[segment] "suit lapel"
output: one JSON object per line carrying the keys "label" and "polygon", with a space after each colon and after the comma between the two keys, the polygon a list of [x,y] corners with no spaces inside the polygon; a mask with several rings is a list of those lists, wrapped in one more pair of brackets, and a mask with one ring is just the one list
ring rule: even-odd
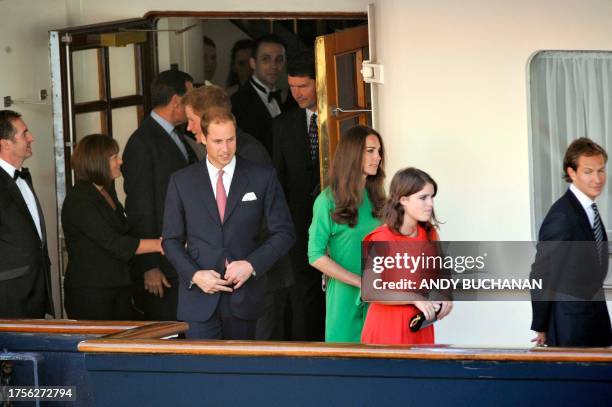
{"label": "suit lapel", "polygon": [[[36,236],[40,239],[37,228],[19,188],[15,182],[3,169],[0,169],[0,173],[4,184],[9,196],[13,199],[19,209],[30,221],[30,223]],[[37,209],[40,215],[40,205],[34,193],[33,188],[30,187],[33,194],[36,199]],[[41,218],[41,226],[44,224],[42,216]],[[41,231],[45,228],[41,227]]]}
{"label": "suit lapel", "polygon": [[568,189],[565,195],[569,201],[573,208],[579,220],[579,224],[586,236],[589,236],[589,239],[593,241],[595,240],[595,236],[589,220],[587,215],[584,209],[572,191]]}
{"label": "suit lapel", "polygon": [[151,121],[150,125],[156,130],[152,132],[159,140],[160,145],[163,146],[163,149],[171,154],[174,160],[180,160],[181,163],[188,164],[188,160],[187,160],[171,137],[158,122],[150,116],[146,117]]}
{"label": "suit lapel", "polygon": [[235,171],[233,175],[225,211],[224,223],[228,220],[232,213],[243,196],[246,189],[249,183],[247,171],[244,169],[242,160],[237,157],[236,166]]}
{"label": "suit lapel", "polygon": [[[211,182],[210,177],[206,163],[207,160],[206,157],[198,164],[198,170],[204,178],[203,185],[194,186],[194,190],[196,193],[201,195],[201,199],[204,203],[206,208],[208,211],[211,218],[215,221],[217,225],[221,225],[221,221],[214,193]],[[202,178],[197,177],[198,182]]]}
{"label": "suit lapel", "polygon": [[296,120],[293,121],[294,128],[291,133],[296,135],[299,138],[296,141],[297,147],[295,151],[299,151],[300,155],[300,159],[306,161],[306,167],[309,168],[313,167],[312,162],[310,155],[310,144],[308,132],[308,128],[306,122],[307,117],[306,113],[306,109],[300,109],[300,114],[296,115]]}

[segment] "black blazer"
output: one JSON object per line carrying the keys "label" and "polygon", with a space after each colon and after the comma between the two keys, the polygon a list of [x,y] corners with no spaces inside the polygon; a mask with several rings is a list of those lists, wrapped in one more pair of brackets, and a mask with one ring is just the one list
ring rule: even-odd
{"label": "black blazer", "polygon": [[[130,137],[124,150],[122,171],[124,179],[124,188],[126,195],[126,204],[125,208],[129,221],[131,235],[140,238],[160,238],[162,231],[164,205],[168,184],[171,174],[187,166],[189,163],[174,142],[162,127],[149,115],[143,121],[141,125]],[[166,277],[175,278],[176,273],[170,263],[160,254],[155,253],[136,256],[133,260],[132,277],[141,279],[144,272],[153,268],[160,268]],[[196,156],[190,146],[186,147],[194,163]]]}
{"label": "black blazer", "polygon": [[[48,254],[44,219],[40,204],[35,196],[42,228],[42,241],[16,182],[0,167],[0,318],[43,318],[45,313],[53,314],[53,305],[51,293],[50,274],[50,262]],[[31,179],[27,181],[34,194]]]}
{"label": "black blazer", "polygon": [[[548,297],[543,298],[541,294],[532,292],[532,306],[533,314],[531,330],[547,333],[547,344],[553,346],[612,346],[612,336],[609,316],[602,287],[608,267],[608,255],[601,262],[595,244],[583,242],[595,242],[595,237],[586,213],[575,195],[569,190],[552,205],[542,224],[539,232],[536,259],[532,267],[530,278],[542,278],[545,288],[549,288]],[[542,301],[557,298],[566,299],[575,298],[588,299],[593,301]],[[608,240],[604,230],[604,241]]]}
{"label": "black blazer", "polygon": [[302,274],[313,275],[313,278],[320,279],[320,272],[313,273],[307,261],[308,229],[312,220],[312,210],[313,204],[320,191],[320,176],[318,163],[311,160],[309,147],[306,109],[295,108],[283,113],[273,121],[273,160],[279,180],[284,191],[295,226],[296,232],[296,243],[290,252],[294,272],[298,278]]}
{"label": "black blazer", "polygon": [[237,126],[247,133],[254,137],[262,143],[270,155],[272,154],[272,117],[267,108],[251,84],[247,81],[231,98],[232,110],[237,122]]}
{"label": "black blazer", "polygon": [[[221,293],[205,294],[197,287],[188,288],[193,275],[197,270],[212,269],[223,275],[225,270],[225,260],[246,260],[251,263],[257,275],[251,278],[239,289],[230,294],[230,306],[232,314],[237,317],[250,320],[259,318],[264,312],[264,296],[266,288],[263,277],[274,263],[289,250],[295,239],[293,226],[283,193],[272,167],[253,163],[236,156],[236,166],[228,196],[225,213],[225,219],[221,222],[206,164],[202,162],[181,170],[172,176],[169,184],[164,221],[163,246],[167,256],[178,271],[179,283],[178,319],[190,321],[206,321],[216,308]],[[261,232],[261,225],[264,218],[269,235],[263,243],[258,238]]]}
{"label": "black blazer", "polygon": [[130,286],[129,261],[135,253],[139,243],[139,239],[129,236],[127,218],[113,190],[110,194],[118,210],[113,210],[93,184],[85,181],[78,181],[68,194],[63,204],[61,218],[63,230],[65,235],[68,254],[68,262],[64,285],[68,288],[86,287],[91,288],[106,288]]}

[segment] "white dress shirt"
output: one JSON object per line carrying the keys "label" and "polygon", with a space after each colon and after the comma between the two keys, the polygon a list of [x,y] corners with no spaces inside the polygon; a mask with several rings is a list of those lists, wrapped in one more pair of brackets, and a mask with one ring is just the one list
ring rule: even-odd
{"label": "white dress shirt", "polygon": [[[231,161],[222,169],[224,172],[222,176],[223,183],[225,191],[227,198],[229,195],[231,182],[232,180],[236,165],[236,159],[235,154]],[[216,189],[218,174],[220,170],[211,164],[207,155],[206,159],[206,163],[209,177],[211,182],[213,193],[216,200]]]}
{"label": "white dress shirt", "polygon": [[275,99],[272,99],[269,103],[268,98],[268,94],[270,91],[274,91],[274,89],[270,89],[259,80],[253,74],[252,80],[263,87],[268,92],[264,92],[255,86],[250,84],[259,96],[269,112],[272,118],[274,118],[281,114],[281,110],[280,107]]}
{"label": "white dress shirt", "polygon": [[[37,205],[35,197],[27,182],[22,178],[18,177],[15,182],[21,193],[36,227],[39,236],[41,240],[43,240],[39,214]],[[13,179],[16,168],[0,158],[0,167]]]}

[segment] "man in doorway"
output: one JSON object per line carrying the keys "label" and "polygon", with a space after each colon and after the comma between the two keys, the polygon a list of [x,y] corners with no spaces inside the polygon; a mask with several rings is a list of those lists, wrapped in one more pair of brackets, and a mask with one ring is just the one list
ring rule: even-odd
{"label": "man in doorway", "polygon": [[[179,274],[179,295],[178,318],[190,323],[186,338],[215,339],[254,339],[257,319],[263,314],[265,306],[265,275],[272,265],[289,250],[295,239],[293,226],[283,193],[272,167],[253,163],[236,155],[236,128],[234,116],[225,109],[211,108],[202,113],[200,140],[206,146],[207,158],[197,165],[183,169],[172,176],[169,184],[164,216],[163,245],[167,255]],[[264,219],[268,233],[264,242],[258,239]]]}
{"label": "man in doorway", "polygon": [[254,72],[248,83],[242,86],[231,98],[233,108],[232,112],[236,118],[238,127],[258,139],[266,148],[271,155],[272,151],[272,134],[271,125],[272,119],[280,115],[283,109],[283,98],[282,91],[277,86],[285,65],[285,46],[282,40],[276,35],[270,34],[259,38],[254,43],[249,63]]}
{"label": "man in doorway", "polygon": [[[143,120],[141,125],[129,138],[123,156],[124,163],[122,167],[126,197],[126,211],[132,235],[139,238],[157,238],[161,237],[164,206],[168,183],[171,174],[197,161],[197,157],[180,132],[176,131],[175,127],[186,121],[182,97],[192,86],[193,79],[189,74],[176,70],[160,72],[151,84],[152,113]],[[177,303],[177,273],[162,254],[147,254],[134,257],[132,265],[132,277],[134,281],[134,294],[136,308],[143,313],[138,317],[148,320],[175,320]]]}
{"label": "man in doorway", "polygon": [[296,231],[296,243],[290,252],[294,277],[296,284],[276,297],[278,317],[283,318],[282,311],[289,313],[289,318],[284,318],[290,325],[284,329],[290,340],[317,341],[324,341],[324,326],[325,298],[321,286],[321,273],[309,265],[307,257],[308,229],[312,220],[312,208],[314,200],[320,191],[319,152],[317,102],[314,55],[309,50],[300,53],[290,60],[287,67],[289,87],[292,95],[299,106],[283,113],[273,121],[273,159],[281,185],[285,193]]}
{"label": "man in doorway", "polygon": [[552,205],[540,228],[538,250],[530,278],[541,278],[545,287],[553,292],[544,297],[542,293],[532,292],[532,305],[533,315],[531,327],[538,335],[532,340],[538,345],[577,347],[607,347],[612,345],[611,326],[603,289],[603,282],[607,273],[609,257],[606,231],[595,200],[605,190],[607,154],[603,148],[588,138],[580,138],[573,141],[567,149],[563,162],[564,178],[570,185],[565,194]]}
{"label": "man in doorway", "polygon": [[53,315],[53,306],[50,279],[50,260],[48,254],[45,224],[42,209],[33,188],[32,178],[27,168],[21,166],[32,154],[32,144],[35,138],[18,112],[3,109],[0,113],[0,297],[0,318],[44,318],[45,313]]}

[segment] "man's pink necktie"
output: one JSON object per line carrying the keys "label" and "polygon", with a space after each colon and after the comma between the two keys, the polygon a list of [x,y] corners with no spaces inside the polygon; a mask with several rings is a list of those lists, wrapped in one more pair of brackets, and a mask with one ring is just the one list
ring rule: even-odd
{"label": "man's pink necktie", "polygon": [[224,172],[221,169],[218,173],[218,177],[216,187],[216,200],[219,213],[222,224],[223,223],[225,210],[227,199],[226,191],[225,190],[222,177]]}

